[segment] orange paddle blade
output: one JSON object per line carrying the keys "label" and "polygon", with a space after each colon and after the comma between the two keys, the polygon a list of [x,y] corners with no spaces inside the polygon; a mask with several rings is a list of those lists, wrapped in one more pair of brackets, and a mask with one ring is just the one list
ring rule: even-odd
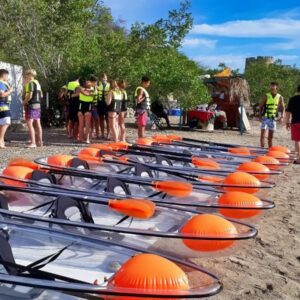
{"label": "orange paddle blade", "polygon": [[252,161],[257,162],[268,166],[269,169],[273,170],[278,168],[280,166],[275,166],[280,164],[280,162],[275,158],[270,156],[265,155],[261,156],[258,156]]}
{"label": "orange paddle blade", "polygon": [[[2,174],[5,176],[11,177],[17,179],[23,179],[21,180],[27,179],[31,179],[33,169],[27,167],[19,166],[9,166],[3,170]],[[8,185],[20,187],[24,187],[27,185],[24,183],[15,181],[7,179],[2,179],[3,182]]]}
{"label": "orange paddle blade", "polygon": [[81,149],[78,153],[78,157],[80,155],[85,155],[95,157],[99,157],[99,154],[100,150],[96,148],[88,147],[90,148],[85,148]]}
{"label": "orange paddle blade", "polygon": [[108,144],[106,144],[112,148],[112,150],[118,151],[119,150],[127,150],[130,145],[129,143],[125,142],[113,142]]}
{"label": "orange paddle blade", "polygon": [[68,155],[56,155],[52,156],[49,156],[47,159],[47,161],[48,165],[53,166],[65,167],[69,167],[71,162],[71,160],[75,157]]}
{"label": "orange paddle blade", "polygon": [[100,150],[108,151],[112,151],[112,147],[107,144],[90,144],[89,146],[90,148],[94,148]]}
{"label": "orange paddle blade", "polygon": [[197,178],[201,181],[216,183],[223,183],[224,179],[225,178],[214,176],[200,176]]}
{"label": "orange paddle blade", "polygon": [[157,143],[166,144],[170,144],[172,143],[172,139],[166,136],[162,135],[156,135],[152,137],[153,141]]}
{"label": "orange paddle blade", "polygon": [[176,135],[168,135],[166,136],[174,141],[181,141],[184,139],[180,136]]}
{"label": "orange paddle blade", "polygon": [[216,169],[214,170],[220,169],[220,165],[216,162],[210,159],[204,159],[197,157],[192,157],[192,164],[199,168],[210,169]]}
{"label": "orange paddle blade", "polygon": [[174,181],[157,181],[152,183],[155,189],[161,192],[163,192],[169,195],[177,197],[186,197],[191,194],[193,189],[192,184],[184,182]]}
{"label": "orange paddle blade", "polygon": [[[218,205],[225,205],[235,207],[242,207],[240,206],[249,207],[262,207],[263,205],[262,201],[257,197],[253,195],[243,192],[234,191],[232,192],[228,192],[220,196],[218,200]],[[250,218],[257,215],[261,213],[261,210],[257,209],[233,209],[219,208],[219,212],[226,217],[237,219],[241,219]]]}
{"label": "orange paddle blade", "polygon": [[251,154],[249,148],[245,147],[237,147],[235,148],[230,148],[227,150],[231,153],[241,155],[249,155]]}
{"label": "orange paddle blade", "polygon": [[40,168],[41,167],[37,164],[31,161],[24,159],[20,158],[16,158],[16,159],[11,160],[8,165],[9,166],[21,166],[29,168],[35,170],[39,170]]}
{"label": "orange paddle blade", "polygon": [[[249,172],[256,172],[257,174],[251,174],[254,176],[258,179],[260,180],[264,180],[268,178],[269,176],[270,169],[264,165],[257,162],[244,162],[239,166],[237,170],[240,171],[248,173]],[[259,172],[261,174],[258,174]]]}
{"label": "orange paddle blade", "polygon": [[[207,214],[201,214],[193,217],[181,228],[180,232],[186,234],[191,234],[197,236],[206,236],[219,238],[223,237],[224,238],[232,237],[238,233],[236,227],[229,221],[221,217],[215,215]],[[235,240],[223,240],[225,241],[217,240],[194,240],[184,239],[183,241],[185,245],[189,248],[193,250],[200,251],[216,251],[221,250],[227,248],[233,244]]]}
{"label": "orange paddle blade", "polygon": [[189,284],[187,276],[181,268],[174,263],[165,258],[152,254],[139,254],[127,260],[110,280],[109,285],[120,288],[130,288],[153,291],[157,290],[159,291],[170,290],[174,291],[189,290]]}
{"label": "orange paddle blade", "polygon": [[153,139],[151,138],[139,138],[136,140],[136,144],[138,145],[145,146],[151,146],[153,143]]}
{"label": "orange paddle blade", "polygon": [[147,219],[152,217],[155,212],[155,205],[152,201],[144,199],[126,199],[122,200],[109,200],[109,207],[125,215],[132,217],[143,219]]}
{"label": "orange paddle blade", "polygon": [[228,191],[240,191],[252,194],[257,192],[261,184],[259,180],[255,177],[247,173],[238,171],[228,175],[224,180],[224,184],[231,185],[233,186],[231,187],[226,187],[224,188]]}
{"label": "orange paddle blade", "polygon": [[291,153],[290,149],[284,146],[276,145],[278,146],[273,146],[269,148],[269,151],[279,151],[283,152],[287,154],[290,154]]}

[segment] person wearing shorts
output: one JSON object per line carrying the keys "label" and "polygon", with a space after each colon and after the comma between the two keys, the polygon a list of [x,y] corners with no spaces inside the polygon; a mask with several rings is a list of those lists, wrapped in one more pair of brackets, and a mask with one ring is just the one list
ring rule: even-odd
{"label": "person wearing shorts", "polygon": [[79,79],[75,80],[71,81],[67,84],[69,105],[69,128],[68,133],[69,131],[69,137],[74,139],[76,142],[78,138],[78,120],[79,100],[79,96],[80,88]]}
{"label": "person wearing shorts", "polygon": [[119,131],[119,140],[123,142],[127,141],[126,140],[126,133],[125,120],[127,113],[127,108],[128,98],[126,90],[126,84],[125,80],[120,80],[118,83],[118,85],[123,97],[122,99],[121,110],[118,117]]}
{"label": "person wearing shorts", "polygon": [[4,69],[0,69],[0,148],[5,148],[5,142],[4,140],[5,134],[8,128],[11,123],[10,104],[11,92],[12,94],[13,90],[8,83],[8,79],[9,73],[8,71]]}
{"label": "person wearing shorts", "polygon": [[106,98],[106,102],[108,110],[109,126],[112,139],[114,142],[118,142],[119,134],[119,122],[118,124],[119,115],[121,111],[122,102],[123,98],[123,94],[119,88],[117,81],[113,80],[112,79],[110,86],[111,88]]}
{"label": "person wearing shorts", "polygon": [[[35,148],[36,146],[41,147],[43,146],[42,137],[42,129],[40,120],[41,118],[41,101],[43,94],[39,82],[35,79],[37,75],[36,71],[32,69],[25,71],[25,77],[26,77],[25,81],[28,82],[25,86],[25,98],[23,103],[25,107],[25,117],[28,128],[29,129],[30,141],[28,148]],[[37,140],[35,135],[37,134]]]}
{"label": "person wearing shorts", "polygon": [[270,87],[270,92],[264,96],[259,108],[259,114],[261,122],[260,146],[263,147],[265,146],[265,136],[268,131],[268,147],[272,146],[273,137],[276,130],[276,118],[280,109],[282,113],[282,116],[277,121],[281,121],[285,108],[284,104],[284,100],[282,96],[278,92],[278,84],[275,82],[271,82]]}
{"label": "person wearing shorts", "polygon": [[[110,90],[110,84],[108,83],[108,79],[107,74],[103,73],[100,77],[100,80],[98,90],[99,94],[98,105],[99,125],[100,125],[101,135],[102,139],[107,139],[109,135],[109,127],[108,110],[107,105],[105,100],[107,95]],[[107,132],[105,136],[105,133],[105,125],[106,123]]]}
{"label": "person wearing shorts", "polygon": [[137,87],[137,88],[134,95],[135,96],[136,106],[137,119],[138,127],[138,136],[139,138],[143,138],[145,134],[145,127],[146,129],[148,115],[146,111],[150,109],[150,98],[147,89],[150,85],[150,80],[147,76],[143,76],[141,82],[141,86]]}
{"label": "person wearing shorts", "polygon": [[97,87],[98,80],[96,76],[92,75],[91,75],[89,79],[91,85],[91,89],[93,89],[93,95],[94,97],[92,105],[91,116],[91,137],[93,137],[94,129],[95,131],[97,140],[98,138],[99,140],[99,123],[98,104],[99,97],[98,86]]}
{"label": "person wearing shorts", "polygon": [[295,96],[290,99],[287,107],[285,121],[287,130],[291,130],[291,139],[294,141],[295,145],[295,151],[297,154],[297,160],[293,163],[298,164],[300,164],[300,84],[297,88],[297,92]]}
{"label": "person wearing shorts", "polygon": [[94,89],[92,89],[91,82],[88,80],[83,80],[81,83],[79,98],[79,108],[78,112],[79,128],[79,140],[80,142],[84,142],[88,144],[90,143],[91,123],[91,114],[94,97]]}

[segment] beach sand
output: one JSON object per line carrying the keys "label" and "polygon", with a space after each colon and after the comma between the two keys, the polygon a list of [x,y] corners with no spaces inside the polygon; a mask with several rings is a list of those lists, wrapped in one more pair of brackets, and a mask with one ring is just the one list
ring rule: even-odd
{"label": "beach sand", "polygon": [[[300,299],[300,236],[299,232],[300,216],[300,165],[291,165],[285,169],[285,173],[276,178],[276,187],[269,192],[268,197],[274,200],[277,208],[266,212],[260,218],[253,220],[258,230],[258,236],[251,240],[241,242],[231,256],[193,259],[198,263],[217,274],[224,284],[224,289],[219,295],[209,298],[214,300],[239,299]],[[44,148],[28,149],[23,148],[27,137],[26,131],[11,132],[8,137],[11,141],[7,145],[7,149],[0,151],[0,162],[3,167],[11,158],[20,157],[32,159],[37,157],[61,153],[67,153],[78,146],[67,139],[62,129],[47,129],[45,133],[45,144]],[[236,143],[246,145],[258,145],[259,139],[259,123],[251,120],[252,130],[241,136],[238,131],[227,131],[218,130],[213,132],[185,131],[170,130],[166,131],[146,132],[150,135],[154,133],[161,134],[167,133],[219,142]],[[274,144],[286,145],[293,149],[293,145],[290,139],[290,133],[280,124],[275,136]],[[128,139],[133,140],[136,136],[136,129],[128,128]]]}

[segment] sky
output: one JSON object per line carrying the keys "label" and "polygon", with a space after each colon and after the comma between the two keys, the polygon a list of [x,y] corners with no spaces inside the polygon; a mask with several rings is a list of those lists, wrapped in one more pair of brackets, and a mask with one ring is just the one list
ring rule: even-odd
{"label": "sky", "polygon": [[[234,69],[238,68],[243,72],[246,57],[261,56],[271,56],[282,60],[283,64],[300,66],[300,0],[253,0],[249,1],[219,0],[191,0],[191,10],[194,20],[193,28],[184,40],[183,46],[180,50],[190,58],[199,62],[206,67],[216,67],[222,62]],[[180,0],[104,0],[105,4],[110,7],[114,18],[123,20],[128,28],[136,22],[152,23],[161,18],[167,18],[169,10],[179,7]]]}

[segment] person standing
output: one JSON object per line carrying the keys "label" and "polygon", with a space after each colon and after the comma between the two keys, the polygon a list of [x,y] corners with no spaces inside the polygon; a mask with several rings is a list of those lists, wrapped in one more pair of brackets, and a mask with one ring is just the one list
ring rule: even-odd
{"label": "person standing", "polygon": [[118,117],[119,131],[119,140],[123,142],[127,141],[126,140],[126,133],[125,120],[127,112],[127,108],[128,98],[126,90],[126,84],[125,80],[120,80],[118,83],[119,88],[122,94],[122,97],[121,110]]}
{"label": "person standing", "polygon": [[91,115],[92,115],[91,124],[91,137],[93,137],[93,133],[95,129],[96,136],[96,139],[99,139],[99,123],[98,104],[99,96],[98,85],[97,87],[98,82],[97,77],[93,75],[91,75],[89,79],[91,86],[92,91],[93,89],[93,101]]}
{"label": "person standing", "polygon": [[[110,90],[110,85],[108,82],[108,78],[107,76],[104,72],[100,77],[99,87],[98,88],[99,92],[98,111],[101,134],[102,139],[107,139],[109,135],[109,130],[110,130],[109,126],[108,113],[107,105],[105,100],[107,95]],[[107,133],[105,136],[105,123],[107,129]]]}
{"label": "person standing", "polygon": [[147,112],[150,108],[150,98],[147,89],[150,85],[150,80],[147,76],[143,76],[141,82],[141,86],[137,87],[134,96],[135,96],[136,106],[136,112],[138,116],[138,136],[139,138],[143,138],[145,133],[145,129],[147,124],[147,116],[148,116]]}
{"label": "person standing", "polygon": [[73,138],[76,142],[78,138],[78,120],[79,100],[80,86],[79,81],[79,77],[75,80],[71,81],[67,84],[69,108],[69,131],[68,129],[69,134],[69,138]]}
{"label": "person standing", "polygon": [[68,136],[69,137],[70,137],[69,126],[69,103],[68,94],[68,90],[66,85],[65,85],[63,86],[62,86],[58,94],[58,99],[60,102],[63,108],[62,111],[62,119],[64,118],[65,120],[66,132]]}
{"label": "person standing", "polygon": [[12,86],[11,88],[8,82],[9,71],[8,73],[8,71],[4,69],[0,69],[0,148],[5,148],[5,142],[4,140],[5,134],[8,128],[11,123],[10,105],[10,101],[11,95],[13,91]]}
{"label": "person standing", "polygon": [[259,115],[261,122],[260,146],[263,147],[265,146],[265,135],[268,130],[268,147],[271,147],[275,130],[276,130],[276,120],[278,113],[280,109],[282,114],[277,120],[281,122],[283,115],[284,117],[285,109],[284,100],[282,96],[278,92],[278,84],[275,82],[271,82],[270,87],[270,92],[264,96],[259,108]]}
{"label": "person standing", "polygon": [[289,130],[291,130],[291,138],[295,143],[295,151],[297,154],[297,160],[293,163],[298,164],[300,164],[300,84],[297,88],[297,92],[295,96],[290,99],[287,107],[285,119],[286,127]]}
{"label": "person standing", "polygon": [[[43,97],[42,89],[38,81],[35,79],[37,75],[36,70],[30,69],[25,72],[25,77],[26,77],[25,81],[28,82],[25,86],[25,98],[22,104],[26,107],[25,112],[25,117],[29,131],[30,139],[30,144],[26,147],[31,148],[35,148],[36,146],[41,147],[43,146],[42,135],[42,129],[40,120],[41,116],[41,100]],[[37,132],[37,140],[35,135]]]}
{"label": "person standing", "polygon": [[79,128],[79,140],[80,142],[84,142],[88,144],[90,143],[91,123],[91,115],[92,107],[94,99],[94,91],[89,80],[84,80],[81,84],[79,98],[79,108],[78,112]]}
{"label": "person standing", "polygon": [[106,102],[108,110],[109,126],[113,141],[117,142],[118,141],[119,133],[119,129],[118,116],[121,111],[122,102],[123,98],[123,93],[121,92],[117,83],[117,81],[113,80],[112,79],[110,86],[111,88],[106,98]]}

